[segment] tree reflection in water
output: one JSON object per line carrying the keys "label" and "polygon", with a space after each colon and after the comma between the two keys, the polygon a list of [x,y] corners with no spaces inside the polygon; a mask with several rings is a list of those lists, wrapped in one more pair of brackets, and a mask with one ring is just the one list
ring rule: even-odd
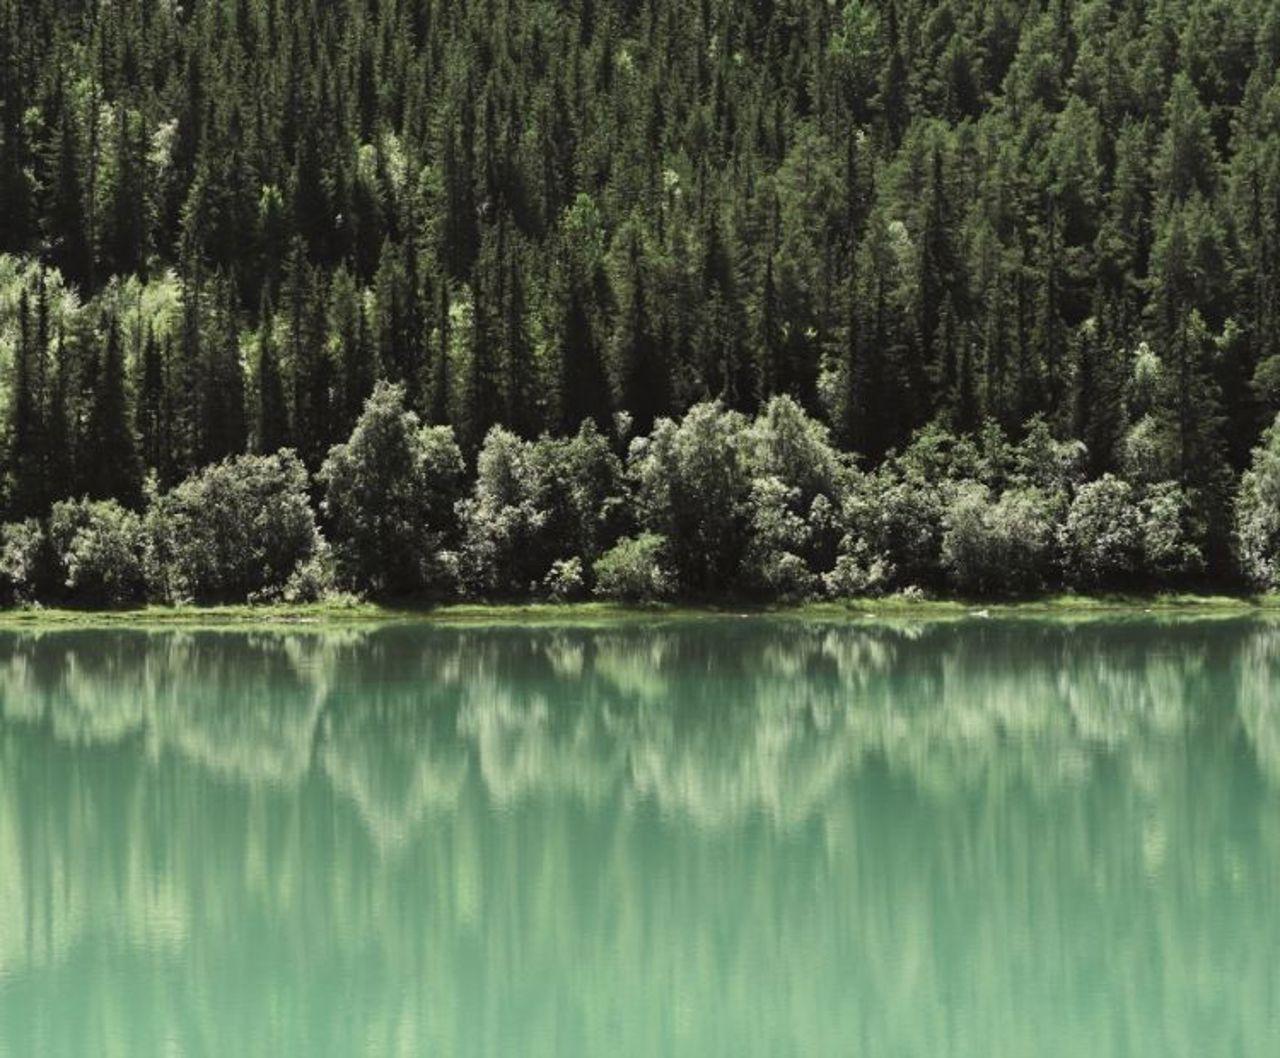
{"label": "tree reflection in water", "polygon": [[91,631],[0,636],[0,1054],[80,1054],[95,1039],[126,1053],[253,1054],[761,1054],[1170,1054],[1202,1039],[1254,1054],[1277,1030],[1274,887],[1280,859],[1280,627],[1253,620],[830,624],[753,618],[541,629],[385,627],[320,632]]}

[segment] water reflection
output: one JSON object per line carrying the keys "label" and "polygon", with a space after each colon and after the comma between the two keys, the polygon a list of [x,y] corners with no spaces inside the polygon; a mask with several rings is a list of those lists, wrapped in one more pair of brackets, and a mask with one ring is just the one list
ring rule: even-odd
{"label": "water reflection", "polygon": [[1260,1053],[1280,1029],[1280,973],[1270,968],[1280,929],[1270,896],[1280,872],[1280,627],[1254,621],[844,625],[728,619],[589,629],[380,628],[286,633],[92,631],[0,636],[0,1058],[30,1054],[909,1054],[1073,1054]]}

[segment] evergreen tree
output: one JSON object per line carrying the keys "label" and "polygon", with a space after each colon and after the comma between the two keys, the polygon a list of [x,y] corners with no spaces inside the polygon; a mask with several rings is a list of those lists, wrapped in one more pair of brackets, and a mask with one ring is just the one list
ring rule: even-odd
{"label": "evergreen tree", "polygon": [[82,476],[87,494],[92,498],[115,498],[127,506],[140,504],[142,494],[142,467],[130,414],[121,330],[118,317],[111,313],[105,322],[105,336],[97,367],[83,441],[79,447],[82,454]]}
{"label": "evergreen tree", "polygon": [[620,235],[619,273],[620,303],[611,354],[616,406],[632,414],[635,431],[643,434],[650,430],[656,418],[668,410],[667,369],[660,352],[651,317],[641,238],[634,225],[628,225]]}
{"label": "evergreen tree", "polygon": [[152,327],[148,327],[142,353],[135,406],[135,432],[139,440],[139,450],[143,467],[150,471],[158,471],[165,463],[171,447],[167,401],[166,367],[161,345]]}
{"label": "evergreen tree", "polygon": [[9,400],[7,449],[8,517],[15,519],[44,513],[47,497],[45,470],[45,385],[47,365],[48,319],[47,290],[43,273],[38,278],[34,315],[26,289],[20,293],[18,343],[15,350]]}

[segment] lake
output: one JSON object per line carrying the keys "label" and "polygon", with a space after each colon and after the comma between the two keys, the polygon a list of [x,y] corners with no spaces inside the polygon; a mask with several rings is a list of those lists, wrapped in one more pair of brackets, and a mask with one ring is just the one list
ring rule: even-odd
{"label": "lake", "polygon": [[526,628],[387,626],[278,631],[100,630],[0,633],[0,1056],[751,1056],[1064,1056],[1275,1055],[1280,1043],[1280,626],[1249,618],[830,623],[751,617]]}

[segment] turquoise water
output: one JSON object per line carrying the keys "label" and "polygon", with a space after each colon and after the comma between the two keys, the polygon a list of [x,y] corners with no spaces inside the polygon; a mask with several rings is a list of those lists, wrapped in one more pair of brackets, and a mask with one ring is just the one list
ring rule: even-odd
{"label": "turquoise water", "polygon": [[823,624],[750,618],[561,629],[381,628],[297,633],[90,631],[0,635],[0,1056],[690,1055],[1067,1056],[1280,1054],[1280,627],[1247,620]]}

